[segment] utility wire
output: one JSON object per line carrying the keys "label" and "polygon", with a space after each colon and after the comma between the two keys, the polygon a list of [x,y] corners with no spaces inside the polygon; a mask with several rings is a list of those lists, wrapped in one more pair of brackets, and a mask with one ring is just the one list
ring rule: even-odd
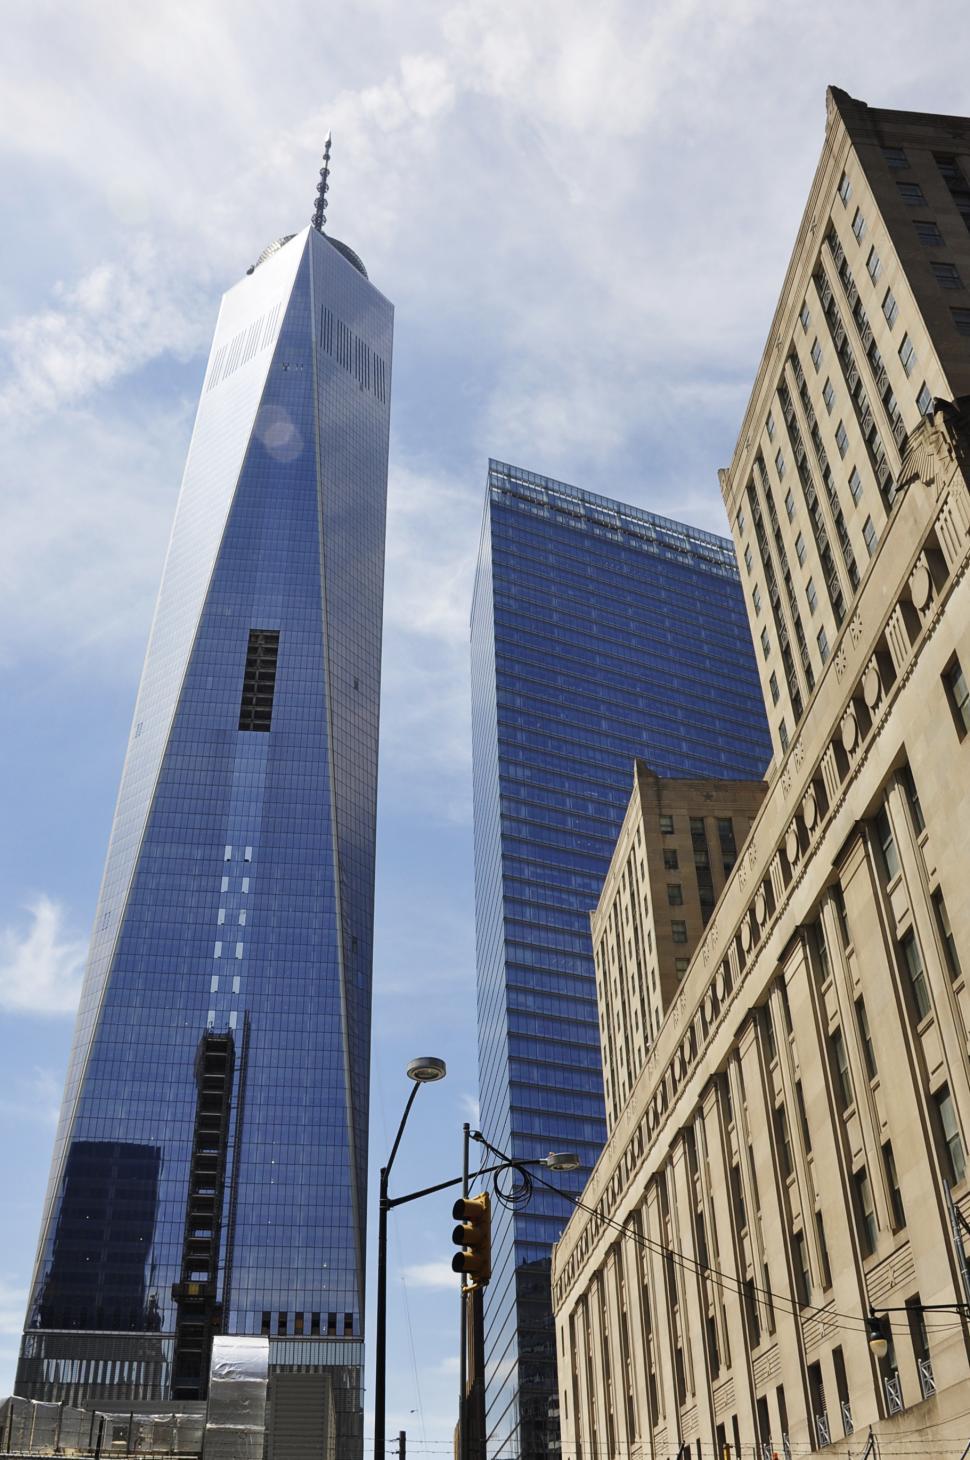
{"label": "utility wire", "polygon": [[[788,1315],[802,1321],[806,1315],[816,1314],[829,1326],[852,1332],[867,1332],[864,1315],[846,1314],[834,1309],[798,1303],[788,1294],[777,1293],[751,1281],[749,1289],[745,1280],[735,1278],[642,1234],[638,1234],[632,1227],[606,1216],[584,1203],[581,1198],[557,1185],[538,1172],[532,1173],[523,1166],[517,1169],[530,1193],[535,1182],[557,1194],[580,1210],[594,1217],[654,1253],[667,1257],[693,1275],[706,1278],[715,1285],[743,1299],[748,1291],[765,1310],[780,1304]],[[944,1332],[963,1328],[963,1322],[927,1325],[927,1332]],[[476,1138],[493,1154],[503,1160],[509,1159],[478,1132]],[[888,1323],[891,1331],[905,1334],[909,1332],[908,1324]],[[504,1199],[496,1186],[496,1194],[500,1201]],[[833,1322],[841,1318],[843,1323]]]}

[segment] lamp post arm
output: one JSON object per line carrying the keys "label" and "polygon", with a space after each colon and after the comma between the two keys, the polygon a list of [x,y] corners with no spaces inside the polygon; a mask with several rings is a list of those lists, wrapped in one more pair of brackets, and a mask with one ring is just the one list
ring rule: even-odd
{"label": "lamp post arm", "polygon": [[970,1304],[958,1302],[926,1305],[922,1304],[914,1304],[901,1307],[892,1307],[884,1308],[880,1306],[877,1310],[870,1307],[870,1315],[877,1316],[887,1313],[904,1313],[917,1312],[922,1313],[940,1311],[955,1312],[964,1318],[970,1318]]}
{"label": "lamp post arm", "polygon": [[421,1082],[415,1081],[405,1106],[393,1145],[384,1169],[386,1191],[386,1179],[389,1175],[399,1147],[407,1120],[419,1089]]}
{"label": "lamp post arm", "polygon": [[[398,1206],[452,1187],[462,1185],[464,1178],[460,1176],[393,1198],[388,1196],[385,1200],[386,1209],[390,1210]],[[483,1167],[469,1174],[469,1180],[473,1180],[480,1176],[488,1175],[503,1170],[529,1164],[540,1164],[526,1161],[504,1162],[497,1165]]]}

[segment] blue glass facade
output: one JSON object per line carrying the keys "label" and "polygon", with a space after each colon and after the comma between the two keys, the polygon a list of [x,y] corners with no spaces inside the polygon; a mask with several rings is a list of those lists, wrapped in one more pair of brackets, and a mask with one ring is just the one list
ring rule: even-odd
{"label": "blue glass facade", "polygon": [[[641,755],[660,776],[759,779],[772,752],[731,542],[493,460],[490,467],[471,623],[475,855],[481,1127],[489,1141],[519,1157],[534,1157],[552,1149],[577,1151],[585,1169],[555,1180],[578,1195],[605,1140],[605,1128],[596,991],[589,925],[628,801],[634,757]],[[526,1209],[494,1212],[492,1283],[486,1291],[485,1323],[488,1454],[496,1460],[532,1459],[555,1451],[558,1436],[555,1354],[549,1287],[550,1248],[569,1216],[562,1199],[539,1188]]]}
{"label": "blue glass facade", "polygon": [[310,228],[274,250],[223,299],[199,406],[133,721],[97,913],[58,1132],[17,1383],[25,1396],[123,1406],[126,1399],[204,1398],[211,1333],[269,1334],[271,1363],[325,1368],[332,1376],[348,1454],[359,1449],[374,861],[384,538],[393,311],[346,250]]}

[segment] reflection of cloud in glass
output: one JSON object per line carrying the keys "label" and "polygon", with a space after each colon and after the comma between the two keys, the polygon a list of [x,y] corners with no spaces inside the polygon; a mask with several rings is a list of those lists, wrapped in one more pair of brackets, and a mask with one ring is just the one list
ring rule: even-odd
{"label": "reflection of cloud in glass", "polygon": [[256,435],[269,455],[278,461],[286,463],[293,461],[299,456],[303,446],[302,435],[286,409],[278,404],[267,404],[260,411],[256,426]]}

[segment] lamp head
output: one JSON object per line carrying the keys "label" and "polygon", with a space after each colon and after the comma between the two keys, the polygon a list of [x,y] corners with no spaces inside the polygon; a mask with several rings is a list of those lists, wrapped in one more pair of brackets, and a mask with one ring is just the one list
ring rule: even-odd
{"label": "lamp head", "polygon": [[408,1077],[418,1083],[429,1083],[443,1079],[446,1074],[446,1065],[444,1060],[431,1056],[423,1056],[411,1060],[407,1065],[406,1072]]}
{"label": "lamp head", "polygon": [[564,1172],[578,1170],[581,1164],[579,1158],[576,1154],[567,1152],[556,1152],[552,1151],[540,1162],[550,1170]]}
{"label": "lamp head", "polygon": [[865,1318],[868,1345],[873,1355],[878,1361],[886,1356],[889,1347],[888,1336],[888,1325],[884,1317],[879,1317],[871,1309],[869,1315]]}

